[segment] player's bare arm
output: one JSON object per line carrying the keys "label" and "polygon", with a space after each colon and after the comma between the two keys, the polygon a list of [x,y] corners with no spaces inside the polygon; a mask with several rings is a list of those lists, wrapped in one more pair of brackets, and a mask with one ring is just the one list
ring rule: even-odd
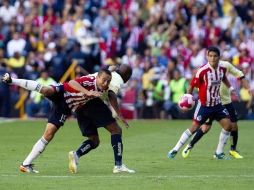
{"label": "player's bare arm", "polygon": [[88,96],[91,97],[99,97],[103,94],[101,92],[93,91],[89,91],[80,85],[77,81],[73,80],[69,81],[68,83],[70,86],[71,87],[76,90],[83,93]]}
{"label": "player's bare arm", "polygon": [[187,94],[192,94],[194,89],[194,88],[191,84],[187,90]]}
{"label": "player's bare arm", "polygon": [[129,125],[127,121],[122,117],[119,107],[116,94],[112,91],[110,90],[109,89],[108,95],[109,101],[111,105],[112,106],[116,113],[118,118],[124,123],[127,128],[129,127]]}

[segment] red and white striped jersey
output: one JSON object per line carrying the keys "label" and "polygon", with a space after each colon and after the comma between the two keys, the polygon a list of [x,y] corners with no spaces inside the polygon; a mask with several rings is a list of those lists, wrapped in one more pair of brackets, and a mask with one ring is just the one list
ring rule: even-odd
{"label": "red and white striped jersey", "polygon": [[199,99],[201,103],[201,105],[206,106],[210,106],[208,107],[214,106],[220,103],[221,103],[220,91],[220,87],[223,80],[225,80],[226,76],[226,68],[222,62],[220,61],[217,68],[215,69],[211,67],[209,63],[205,64],[205,65],[199,68],[195,76],[192,80],[191,82],[191,86],[199,89]]}
{"label": "red and white striped jersey", "polygon": [[[67,104],[73,113],[74,112],[81,107],[81,106],[86,104],[91,98],[87,97],[85,94],[74,89],[73,89],[67,82],[63,84],[64,86],[64,97]],[[74,80],[76,81],[83,87],[89,91],[101,91],[97,89],[96,82],[96,77],[89,75],[85,76],[83,76]]]}

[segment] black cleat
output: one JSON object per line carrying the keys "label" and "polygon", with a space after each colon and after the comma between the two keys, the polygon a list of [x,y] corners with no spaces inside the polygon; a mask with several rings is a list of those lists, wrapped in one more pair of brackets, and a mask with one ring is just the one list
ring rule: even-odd
{"label": "black cleat", "polygon": [[9,84],[13,83],[12,82],[12,79],[9,73],[5,73],[2,77],[2,79],[1,77],[2,82]]}

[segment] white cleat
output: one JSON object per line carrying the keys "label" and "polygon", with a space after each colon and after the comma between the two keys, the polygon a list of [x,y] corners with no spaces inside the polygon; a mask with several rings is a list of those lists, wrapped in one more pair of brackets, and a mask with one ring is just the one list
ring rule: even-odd
{"label": "white cleat", "polygon": [[70,151],[68,156],[69,158],[69,171],[72,173],[77,173],[77,157],[74,151]]}
{"label": "white cleat", "polygon": [[120,173],[124,172],[129,173],[135,173],[135,171],[128,168],[123,164],[120,166],[114,166],[113,171],[113,173]]}

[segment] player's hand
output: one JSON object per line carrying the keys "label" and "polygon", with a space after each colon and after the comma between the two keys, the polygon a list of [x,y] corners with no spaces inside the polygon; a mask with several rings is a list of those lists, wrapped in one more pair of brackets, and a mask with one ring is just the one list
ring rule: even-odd
{"label": "player's hand", "polygon": [[86,94],[87,96],[93,98],[94,97],[98,97],[102,96],[102,92],[94,91],[88,91]]}

